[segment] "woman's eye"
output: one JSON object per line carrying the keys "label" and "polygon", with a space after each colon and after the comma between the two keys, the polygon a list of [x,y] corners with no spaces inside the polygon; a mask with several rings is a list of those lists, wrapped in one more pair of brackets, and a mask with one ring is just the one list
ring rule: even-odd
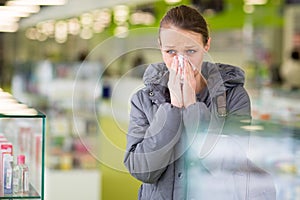
{"label": "woman's eye", "polygon": [[190,49],[192,50],[188,50],[186,51],[187,53],[188,54],[193,54],[197,51]]}
{"label": "woman's eye", "polygon": [[171,54],[176,54],[176,51],[174,50],[167,50],[166,53],[170,54],[173,55]]}

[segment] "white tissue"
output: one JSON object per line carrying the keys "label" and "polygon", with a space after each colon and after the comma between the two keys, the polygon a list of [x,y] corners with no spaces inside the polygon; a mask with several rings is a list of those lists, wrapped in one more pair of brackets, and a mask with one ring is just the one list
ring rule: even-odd
{"label": "white tissue", "polygon": [[184,81],[184,56],[179,54],[178,56],[179,66],[181,69],[181,73],[182,71],[180,79],[181,83],[185,82]]}

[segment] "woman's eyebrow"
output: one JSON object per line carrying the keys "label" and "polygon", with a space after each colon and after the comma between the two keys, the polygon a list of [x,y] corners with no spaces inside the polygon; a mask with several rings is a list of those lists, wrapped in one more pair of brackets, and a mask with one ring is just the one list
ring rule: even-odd
{"label": "woman's eyebrow", "polygon": [[197,45],[188,45],[186,46],[184,47],[186,48],[197,48]]}
{"label": "woman's eyebrow", "polygon": [[164,48],[174,48],[176,46],[172,45],[163,45]]}

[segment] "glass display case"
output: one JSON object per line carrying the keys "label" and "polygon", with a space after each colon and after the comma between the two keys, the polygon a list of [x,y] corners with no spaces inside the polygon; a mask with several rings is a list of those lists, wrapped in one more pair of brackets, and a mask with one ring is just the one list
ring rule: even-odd
{"label": "glass display case", "polygon": [[[220,135],[217,142],[212,147],[209,154],[205,157],[200,157],[200,152],[199,143],[194,146],[187,160],[188,172],[188,176],[191,182],[188,186],[188,194],[191,199],[250,199],[255,196],[259,198],[258,196],[264,194],[264,200],[269,195],[275,198],[270,199],[286,200],[284,199],[295,200],[300,199],[300,109],[299,103],[300,95],[299,91],[293,92],[269,88],[263,88],[259,90],[250,91],[250,95],[252,104],[252,117],[251,124],[247,125],[242,123],[235,129],[230,130],[229,134]],[[276,198],[273,192],[276,191]]]}
{"label": "glass display case", "polygon": [[24,104],[20,103],[6,92],[0,91],[0,168],[1,172],[0,177],[0,199],[44,199],[44,168],[45,136],[45,122],[46,116],[42,113],[34,109],[30,108]]}

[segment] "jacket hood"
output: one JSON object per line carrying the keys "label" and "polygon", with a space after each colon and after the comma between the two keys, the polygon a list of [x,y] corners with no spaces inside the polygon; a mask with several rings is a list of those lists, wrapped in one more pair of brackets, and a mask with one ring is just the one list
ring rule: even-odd
{"label": "jacket hood", "polygon": [[[244,85],[245,80],[244,71],[237,67],[231,65],[218,63],[203,62],[201,72],[204,77],[207,81],[208,85],[208,89],[212,92],[221,89],[234,87],[238,85]],[[167,67],[166,67],[165,63],[157,63],[155,64],[150,64],[147,68],[144,74],[143,79],[145,85],[159,84],[159,85],[167,87],[168,80],[169,76],[169,72]]]}

